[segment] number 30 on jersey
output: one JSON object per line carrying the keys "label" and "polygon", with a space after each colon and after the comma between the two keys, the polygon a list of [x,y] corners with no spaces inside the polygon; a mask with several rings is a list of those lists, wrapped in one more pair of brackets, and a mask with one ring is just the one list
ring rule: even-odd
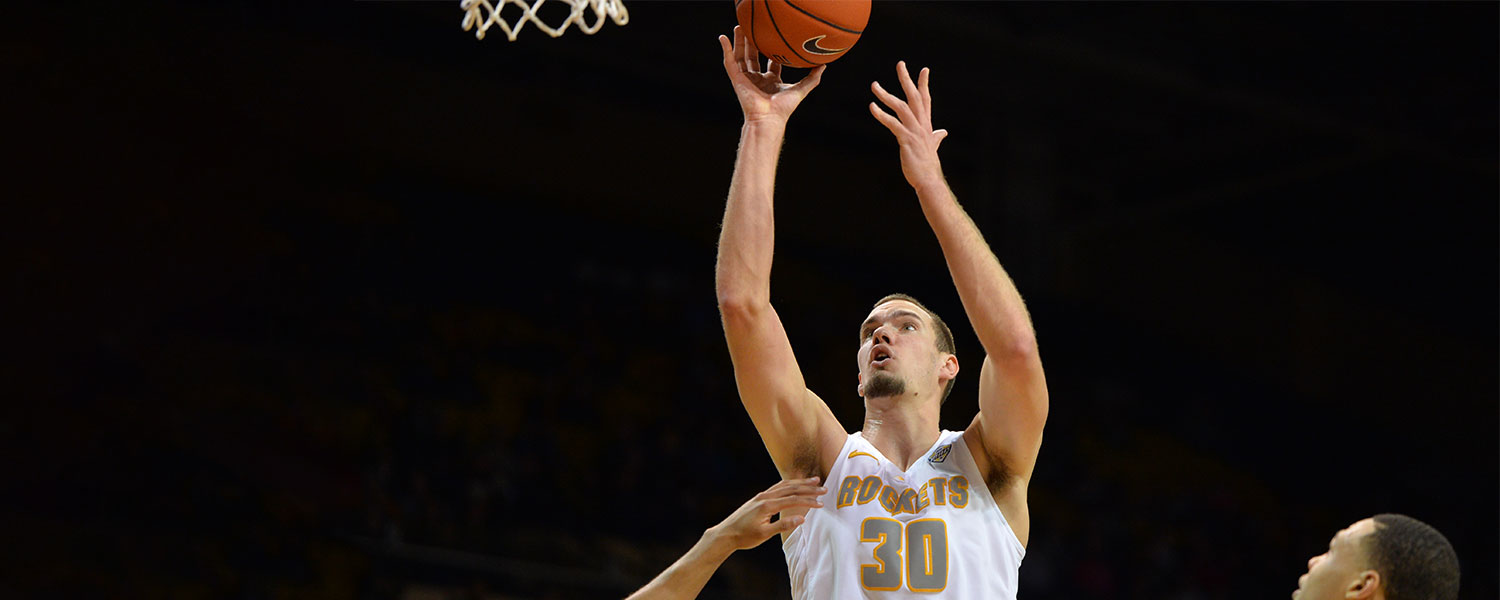
{"label": "number 30 on jersey", "polygon": [[860,541],[877,543],[873,551],[874,564],[861,564],[861,585],[868,590],[888,591],[901,589],[904,577],[906,587],[914,592],[939,592],[945,589],[948,575],[948,548],[945,522],[938,518],[918,519],[905,524],[895,519],[880,517],[870,517],[861,522]]}

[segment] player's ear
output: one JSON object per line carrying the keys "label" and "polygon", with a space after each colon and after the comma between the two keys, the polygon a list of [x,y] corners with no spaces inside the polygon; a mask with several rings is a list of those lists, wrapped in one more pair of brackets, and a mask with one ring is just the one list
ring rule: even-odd
{"label": "player's ear", "polygon": [[863,388],[862,373],[857,373],[857,394],[859,397],[863,397]]}
{"label": "player's ear", "polygon": [[1369,600],[1375,597],[1377,592],[1381,586],[1381,578],[1379,572],[1372,570],[1367,570],[1358,574],[1355,580],[1351,582],[1346,590],[1345,598],[1351,600]]}
{"label": "player's ear", "polygon": [[955,378],[959,371],[959,364],[956,355],[949,353],[944,353],[939,365],[939,376],[945,381]]}

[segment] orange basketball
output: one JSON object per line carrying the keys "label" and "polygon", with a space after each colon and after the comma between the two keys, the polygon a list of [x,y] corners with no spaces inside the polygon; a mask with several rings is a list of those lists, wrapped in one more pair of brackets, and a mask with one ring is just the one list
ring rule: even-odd
{"label": "orange basketball", "polygon": [[762,55],[791,67],[809,68],[828,63],[842,56],[856,43],[868,21],[871,8],[871,0],[736,0],[737,17],[742,30]]}

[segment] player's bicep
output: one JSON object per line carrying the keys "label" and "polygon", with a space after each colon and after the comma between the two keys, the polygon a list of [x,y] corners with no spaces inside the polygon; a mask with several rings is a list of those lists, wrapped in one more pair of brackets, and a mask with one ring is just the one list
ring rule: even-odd
{"label": "player's bicep", "polygon": [[774,310],[768,306],[756,311],[725,311],[723,316],[726,336],[741,400],[780,473],[789,478],[821,475],[830,431],[838,431],[838,424],[826,404],[808,390],[785,331]]}
{"label": "player's bicep", "polygon": [[1028,481],[1035,465],[1049,408],[1049,400],[1046,383],[1039,356],[1033,352],[1027,354],[1002,357],[987,356],[981,369],[979,399],[980,414],[978,419],[982,424],[982,434],[984,445],[992,460],[998,461],[1006,473]]}

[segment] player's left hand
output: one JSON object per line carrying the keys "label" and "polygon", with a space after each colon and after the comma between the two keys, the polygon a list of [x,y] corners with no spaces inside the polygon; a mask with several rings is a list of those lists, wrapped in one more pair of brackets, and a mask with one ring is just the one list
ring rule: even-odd
{"label": "player's left hand", "polygon": [[738,549],[748,549],[759,545],[775,534],[790,532],[806,519],[802,516],[791,516],[772,523],[771,517],[780,511],[797,508],[816,508],[822,506],[819,496],[827,491],[819,486],[817,477],[807,479],[784,480],[752,498],[719,524],[710,529],[709,533]]}
{"label": "player's left hand", "polygon": [[944,129],[933,130],[931,115],[931,97],[929,89],[929,68],[922,68],[915,84],[903,60],[897,64],[897,73],[906,101],[886,91],[878,82],[872,82],[872,90],[877,98],[893,112],[895,116],[882,110],[872,101],[869,106],[872,115],[895,135],[899,143],[903,174],[913,187],[932,182],[940,182],[942,177],[937,151],[942,141],[949,133]]}

